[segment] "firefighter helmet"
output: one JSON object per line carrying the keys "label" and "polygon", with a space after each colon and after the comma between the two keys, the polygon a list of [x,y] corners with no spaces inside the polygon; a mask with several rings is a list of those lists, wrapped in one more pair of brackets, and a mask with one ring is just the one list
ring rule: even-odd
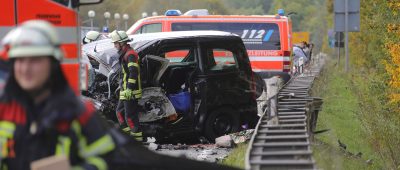
{"label": "firefighter helmet", "polygon": [[86,35],[84,39],[84,40],[85,43],[89,43],[95,41],[100,37],[100,33],[97,31],[89,31]]}
{"label": "firefighter helmet", "polygon": [[114,30],[114,31],[110,33],[111,39],[113,43],[116,42],[127,42],[131,41],[127,35],[125,31],[120,31]]}
{"label": "firefighter helmet", "polygon": [[57,60],[62,60],[63,54],[60,48],[60,43],[57,31],[49,22],[41,20],[32,20],[30,21],[24,22],[21,26],[17,28],[12,31],[12,37],[9,42],[10,42],[10,49],[8,53],[9,58],[29,57],[52,56]]}

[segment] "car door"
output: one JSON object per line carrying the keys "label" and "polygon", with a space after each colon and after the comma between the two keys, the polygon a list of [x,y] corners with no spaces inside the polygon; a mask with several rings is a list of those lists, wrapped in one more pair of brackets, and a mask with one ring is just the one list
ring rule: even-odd
{"label": "car door", "polygon": [[206,102],[206,106],[203,107],[207,109],[205,114],[202,115],[200,121],[204,121],[204,133],[206,137],[212,140],[221,135],[227,134],[239,130],[241,121],[240,117],[242,106],[247,105],[251,98],[252,94],[249,82],[250,82],[249,75],[243,68],[240,58],[242,54],[237,45],[241,43],[229,39],[214,39],[216,40],[202,42],[200,45],[201,49],[201,55],[202,73],[198,76],[198,80],[203,83],[203,91],[201,92]]}

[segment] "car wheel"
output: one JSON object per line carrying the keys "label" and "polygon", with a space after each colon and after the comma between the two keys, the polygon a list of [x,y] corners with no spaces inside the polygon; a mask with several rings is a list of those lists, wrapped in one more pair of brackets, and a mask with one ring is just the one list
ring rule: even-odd
{"label": "car wheel", "polygon": [[239,130],[240,124],[239,118],[240,116],[238,112],[236,112],[232,109],[226,108],[221,108],[223,109],[218,109],[212,112],[211,113],[208,117],[205,124],[205,136],[211,141],[215,141],[215,138],[231,133],[236,132]]}

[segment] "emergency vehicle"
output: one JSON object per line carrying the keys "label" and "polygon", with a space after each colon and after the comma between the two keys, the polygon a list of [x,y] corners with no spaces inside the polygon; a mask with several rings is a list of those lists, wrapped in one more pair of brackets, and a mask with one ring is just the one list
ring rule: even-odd
{"label": "emergency vehicle", "polygon": [[[24,21],[38,19],[48,21],[54,25],[59,33],[59,35],[61,42],[61,47],[64,52],[64,58],[62,62],[62,67],[67,80],[76,93],[79,94],[81,90],[87,89],[87,66],[80,63],[80,38],[78,33],[80,33],[80,26],[79,17],[77,11],[77,7],[84,5],[94,4],[103,2],[101,0],[22,0],[1,0],[0,10],[3,17],[0,17],[0,40],[11,30]],[[7,44],[2,44],[0,48],[3,52],[1,56],[3,60],[7,58],[6,53]]]}
{"label": "emergency vehicle", "polygon": [[[230,32],[239,35],[242,39],[246,47],[250,60],[253,71],[257,72],[262,78],[266,78],[279,75],[286,81],[290,79],[290,69],[291,61],[290,57],[292,46],[291,37],[292,31],[292,27],[290,18],[286,17],[283,10],[278,10],[278,15],[208,15],[208,11],[204,9],[202,10],[191,10],[182,15],[179,10],[168,10],[164,16],[155,16],[142,19],[138,21],[131,27],[127,31],[128,34],[140,34],[158,32],[180,31],[199,30],[213,30]],[[181,54],[175,53],[167,57],[173,62],[182,58]],[[215,54],[224,57],[223,53]]]}

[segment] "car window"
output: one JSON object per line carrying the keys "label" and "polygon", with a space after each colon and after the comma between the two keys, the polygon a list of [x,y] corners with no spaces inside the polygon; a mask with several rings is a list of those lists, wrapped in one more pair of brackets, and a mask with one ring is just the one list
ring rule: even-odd
{"label": "car window", "polygon": [[162,28],[160,23],[154,23],[156,24],[151,24],[143,25],[141,29],[141,32],[142,34],[147,33],[153,33],[160,32],[162,31],[161,27]]}
{"label": "car window", "polygon": [[156,52],[156,55],[160,56],[167,59],[172,63],[192,63],[196,61],[195,56],[195,46],[188,46],[188,44],[184,45],[180,44],[181,45],[174,45],[170,44],[166,46],[161,48],[162,49],[158,52]]}
{"label": "car window", "polygon": [[141,34],[141,28],[140,28],[133,33],[135,34]]}
{"label": "car window", "polygon": [[213,71],[234,70],[238,68],[237,59],[237,54],[232,51],[227,49],[217,48],[208,48],[206,52],[206,66],[207,70],[212,71]]}
{"label": "car window", "polygon": [[177,50],[171,51],[165,53],[165,57],[171,61],[169,62],[183,62],[183,58],[184,59],[188,56],[190,55],[190,49],[181,49]]}

